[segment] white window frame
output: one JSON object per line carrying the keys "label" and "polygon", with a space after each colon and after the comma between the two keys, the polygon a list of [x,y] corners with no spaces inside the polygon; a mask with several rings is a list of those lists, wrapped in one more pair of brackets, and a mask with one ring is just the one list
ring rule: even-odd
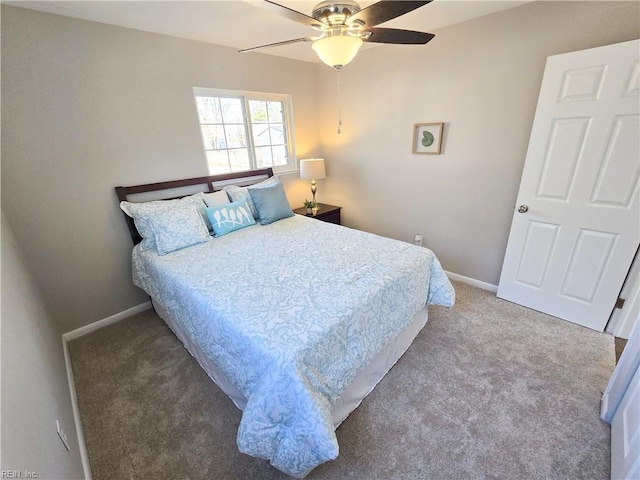
{"label": "white window frame", "polygon": [[260,92],[228,90],[203,87],[193,87],[193,96],[196,116],[200,132],[204,155],[204,159],[208,170],[209,166],[207,159],[207,147],[202,132],[202,125],[197,107],[196,96],[224,97],[231,98],[240,98],[243,102],[243,114],[251,169],[258,169],[253,138],[251,120],[249,116],[249,100],[268,101],[278,101],[283,102],[284,130],[288,163],[284,165],[276,166],[272,167],[274,173],[285,173],[296,172],[298,168],[295,147],[295,140],[293,124],[293,107],[292,96],[289,94],[283,94]]}

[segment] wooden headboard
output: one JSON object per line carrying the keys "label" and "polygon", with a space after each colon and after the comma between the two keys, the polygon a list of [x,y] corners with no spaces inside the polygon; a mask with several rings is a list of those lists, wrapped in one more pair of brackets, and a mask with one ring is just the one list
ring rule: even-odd
{"label": "wooden headboard", "polygon": [[[122,186],[114,187],[119,201],[141,202],[155,200],[162,200],[179,198],[199,192],[214,192],[220,190],[225,186],[230,185],[246,186],[254,184],[273,176],[272,168],[241,172],[161,182],[124,187]],[[123,212],[130,233],[134,244],[138,244],[143,239],[137,230],[133,219]]]}

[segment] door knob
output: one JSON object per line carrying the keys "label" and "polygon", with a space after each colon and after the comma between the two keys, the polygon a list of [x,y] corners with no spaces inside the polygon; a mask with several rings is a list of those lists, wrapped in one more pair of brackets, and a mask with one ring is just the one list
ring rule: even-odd
{"label": "door knob", "polygon": [[518,208],[518,212],[521,213],[526,213],[528,211],[529,207],[526,205],[520,205]]}

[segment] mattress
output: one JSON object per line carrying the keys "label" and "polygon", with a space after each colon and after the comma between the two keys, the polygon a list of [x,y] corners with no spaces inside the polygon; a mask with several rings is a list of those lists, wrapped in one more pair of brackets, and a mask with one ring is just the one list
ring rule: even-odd
{"label": "mattress", "polygon": [[437,259],[428,249],[300,216],[295,216],[265,226],[257,225],[164,256],[135,247],[133,254],[133,282],[149,293],[158,309],[186,345],[196,346],[201,357],[209,360],[224,377],[223,382],[236,388],[236,404],[244,410],[237,439],[240,451],[270,461],[273,466],[292,476],[303,477],[316,466],[337,456],[338,448],[335,431],[334,407],[338,408],[348,386],[390,345],[409,328],[428,304],[453,305],[454,292]]}

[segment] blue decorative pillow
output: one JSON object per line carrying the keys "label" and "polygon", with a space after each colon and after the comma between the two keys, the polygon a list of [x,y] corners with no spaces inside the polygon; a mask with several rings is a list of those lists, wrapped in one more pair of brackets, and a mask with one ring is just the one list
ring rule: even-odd
{"label": "blue decorative pillow", "polygon": [[[259,219],[259,213],[256,209],[248,190],[248,187],[241,187],[234,185],[230,185],[223,188],[223,191],[227,193],[232,202],[242,201],[246,201],[255,219]],[[274,176],[249,187],[254,189],[270,187],[276,185],[281,185],[280,177]]]}
{"label": "blue decorative pillow", "polygon": [[258,214],[260,222],[263,226],[269,224],[281,219],[293,216],[294,214],[289,205],[283,186],[280,183],[271,187],[259,188],[255,188],[249,187],[248,189]]}
{"label": "blue decorative pillow", "polygon": [[178,205],[172,208],[158,211],[149,216],[150,223],[154,232],[154,237],[156,245],[156,249],[159,255],[165,255],[174,251],[193,245],[205,242],[210,238],[209,233],[202,218],[197,205],[191,203]]}
{"label": "blue decorative pillow", "polygon": [[212,207],[208,207],[205,209],[213,228],[215,236],[218,237],[242,228],[255,224],[255,220],[245,200]]}

